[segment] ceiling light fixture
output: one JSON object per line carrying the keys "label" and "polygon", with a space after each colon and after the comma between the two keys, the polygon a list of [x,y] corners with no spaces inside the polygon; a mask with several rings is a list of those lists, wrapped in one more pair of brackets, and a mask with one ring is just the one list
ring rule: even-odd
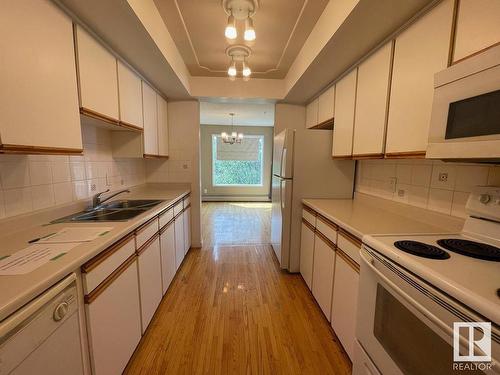
{"label": "ceiling light fixture", "polygon": [[228,69],[228,75],[231,77],[235,77],[237,74],[236,64],[234,60],[233,60],[231,64]]}
{"label": "ceiling light fixture", "polygon": [[236,21],[234,15],[233,17],[232,10],[230,16],[229,14],[227,25],[225,29],[225,36],[229,39],[236,39],[237,37]]}
{"label": "ceiling light fixture", "polygon": [[253,26],[253,21],[251,17],[249,16],[248,16],[245,21],[245,27],[244,36],[244,40],[249,41],[253,41],[256,39],[256,35],[255,30]]}
{"label": "ceiling light fixture", "polygon": [[243,61],[243,68],[242,73],[244,77],[249,77],[251,74],[252,73],[250,68],[249,67],[246,63],[246,61]]}
{"label": "ceiling light fixture", "polygon": [[230,144],[241,143],[244,137],[243,133],[237,133],[234,129],[234,119],[235,113],[228,113],[231,117],[231,132],[230,136],[227,132],[221,132],[221,137],[224,143]]}
{"label": "ceiling light fixture", "polygon": [[242,67],[242,75],[245,80],[248,80],[252,72],[246,61],[246,59],[250,56],[252,51],[248,46],[235,44],[228,47],[227,46],[226,53],[231,59],[231,63],[228,69],[228,75],[230,79],[235,79],[238,73],[237,68],[237,64],[241,63]]}
{"label": "ceiling light fixture", "polygon": [[253,24],[253,18],[259,6],[259,0],[221,0],[222,7],[228,16],[228,21],[225,30],[225,36],[229,39],[236,39],[238,35],[236,25],[236,21],[245,21],[244,41],[251,41],[255,40],[256,36],[255,30]]}

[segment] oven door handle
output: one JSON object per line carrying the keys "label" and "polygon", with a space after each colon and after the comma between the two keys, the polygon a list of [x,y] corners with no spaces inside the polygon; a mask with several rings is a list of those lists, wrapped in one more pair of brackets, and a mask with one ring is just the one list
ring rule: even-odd
{"label": "oven door handle", "polygon": [[[386,284],[396,293],[419,312],[423,315],[430,321],[436,325],[444,332],[449,336],[447,337],[453,337],[453,333],[452,329],[443,322],[437,318],[428,310],[417,301],[405,293],[393,282],[377,269],[374,264],[374,259],[370,255],[363,251],[361,251],[361,258],[366,265],[374,272],[379,279],[380,279]],[[466,344],[466,340],[460,335],[460,340],[462,344]]]}

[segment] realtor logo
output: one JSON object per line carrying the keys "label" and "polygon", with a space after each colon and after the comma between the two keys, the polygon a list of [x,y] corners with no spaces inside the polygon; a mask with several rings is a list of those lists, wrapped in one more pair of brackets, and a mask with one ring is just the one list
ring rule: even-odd
{"label": "realtor logo", "polygon": [[[454,362],[491,362],[491,322],[453,322],[453,352]],[[460,353],[460,342],[462,336],[462,342],[465,338],[465,353]]]}

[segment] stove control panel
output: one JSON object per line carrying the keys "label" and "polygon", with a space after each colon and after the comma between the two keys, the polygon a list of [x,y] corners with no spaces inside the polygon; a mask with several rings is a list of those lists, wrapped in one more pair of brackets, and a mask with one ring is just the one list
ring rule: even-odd
{"label": "stove control panel", "polygon": [[496,221],[500,221],[500,187],[477,187],[470,195],[466,207],[466,211],[469,216],[488,219]]}

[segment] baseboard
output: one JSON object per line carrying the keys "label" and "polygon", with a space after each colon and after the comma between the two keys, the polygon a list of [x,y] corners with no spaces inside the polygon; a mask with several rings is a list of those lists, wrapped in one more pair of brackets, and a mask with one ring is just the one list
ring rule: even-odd
{"label": "baseboard", "polygon": [[202,196],[202,202],[271,202],[270,198],[266,196],[204,196],[206,195]]}

